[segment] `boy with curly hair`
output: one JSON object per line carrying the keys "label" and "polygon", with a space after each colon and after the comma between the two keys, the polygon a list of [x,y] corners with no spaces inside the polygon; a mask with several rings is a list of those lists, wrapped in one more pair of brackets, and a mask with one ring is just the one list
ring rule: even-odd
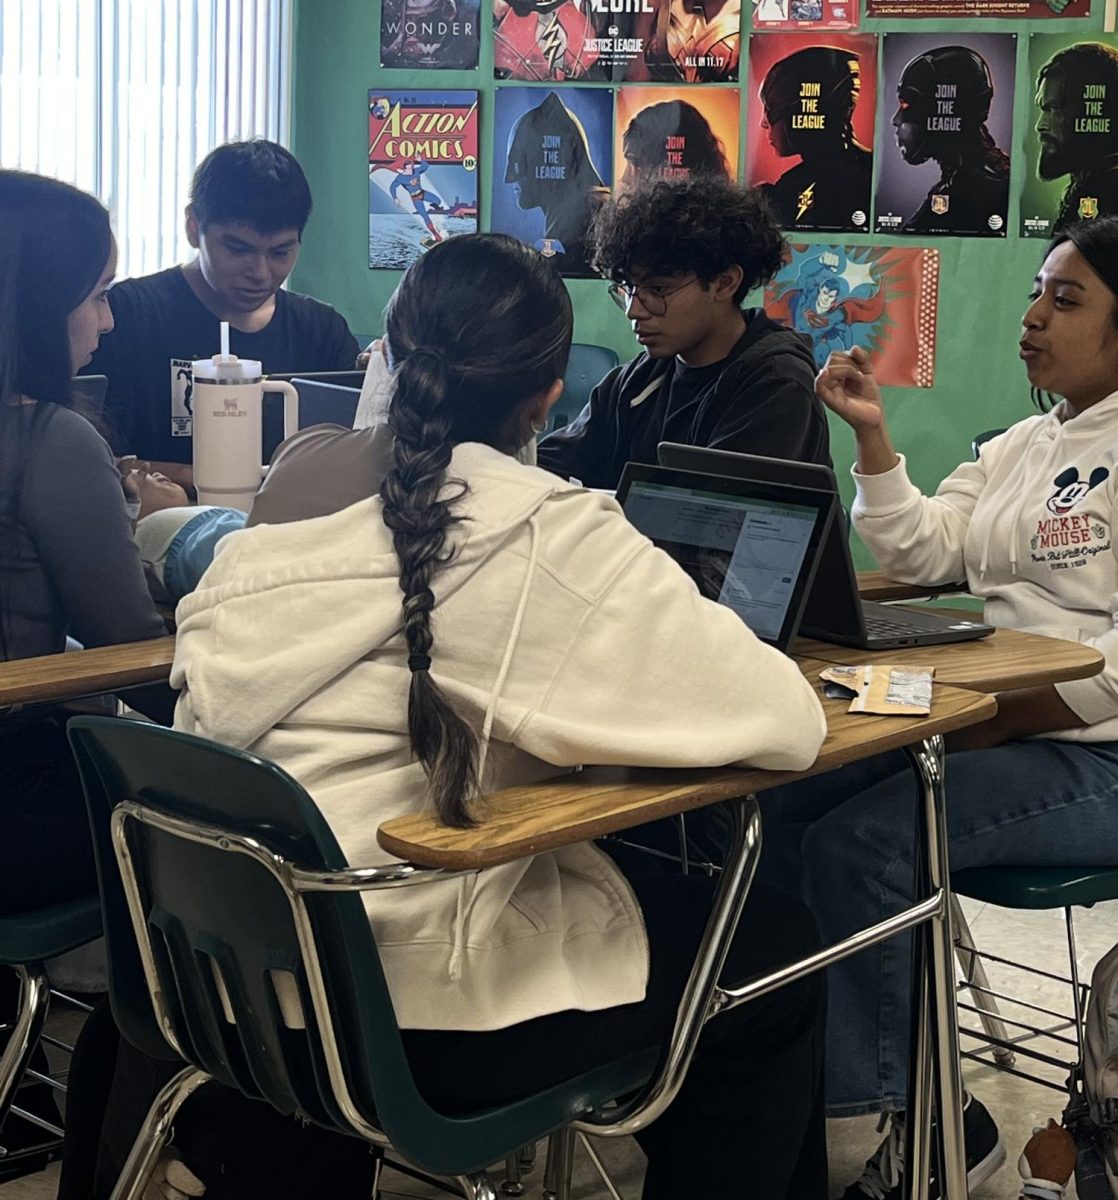
{"label": "boy with curly hair", "polygon": [[767,317],[762,308],[742,308],[746,297],[771,279],[782,264],[785,242],[766,203],[757,192],[710,175],[684,180],[661,180],[602,206],[587,236],[595,268],[611,281],[609,292],[628,317],[643,352],[605,376],[576,420],[539,443],[539,465],[590,487],[615,488],[627,461],[656,464],[658,442],[667,441],[818,463],[830,463],[827,421],[814,391],[815,368],[810,341]]}

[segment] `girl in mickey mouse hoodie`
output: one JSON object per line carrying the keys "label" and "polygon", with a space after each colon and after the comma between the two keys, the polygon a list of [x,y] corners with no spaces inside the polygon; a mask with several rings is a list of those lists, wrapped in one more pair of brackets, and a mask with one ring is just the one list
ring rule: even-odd
{"label": "girl in mickey mouse hoodie", "polygon": [[[1076,641],[1098,650],[1106,660],[1102,672],[1090,678],[1002,693],[996,718],[950,739],[946,780],[952,870],[991,865],[1107,865],[1118,863],[1118,550],[1115,544],[1118,463],[1118,218],[1074,225],[1050,244],[1022,322],[1020,353],[1033,389],[1063,398],[1049,411],[1022,421],[983,445],[977,461],[962,464],[927,498],[912,484],[887,432],[881,395],[864,351],[832,355],[816,383],[823,402],[853,427],[856,439],[854,523],[887,576],[925,586],[959,582],[985,601],[984,617],[992,625]],[[896,756],[885,757],[790,788],[766,830],[780,857],[802,854],[802,890],[830,942],[908,904],[912,877],[911,774]],[[832,969],[827,1053],[829,1115],[900,1111],[906,1096],[908,950],[896,941],[848,959]],[[846,1198],[884,1200],[903,1194],[903,1124],[898,1120]],[[971,1097],[964,1115],[971,1188],[991,1174],[1005,1158],[996,1128],[980,1102]]]}

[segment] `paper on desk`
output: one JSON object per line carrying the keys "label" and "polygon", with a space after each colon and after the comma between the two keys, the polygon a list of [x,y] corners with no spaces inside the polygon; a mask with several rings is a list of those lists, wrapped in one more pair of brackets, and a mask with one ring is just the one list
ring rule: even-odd
{"label": "paper on desk", "polygon": [[907,716],[929,715],[931,705],[934,668],[929,669],[898,665],[863,664],[850,666],[831,666],[819,674],[824,682],[840,689],[839,694],[853,697],[848,711],[855,713]]}

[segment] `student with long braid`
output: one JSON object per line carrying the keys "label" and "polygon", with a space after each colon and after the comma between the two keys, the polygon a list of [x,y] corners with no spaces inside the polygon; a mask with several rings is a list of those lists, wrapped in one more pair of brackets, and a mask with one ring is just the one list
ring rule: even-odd
{"label": "student with long braid", "polygon": [[[375,840],[380,822],[433,804],[444,823],[469,825],[485,793],[592,762],[684,767],[736,763],[791,770],[811,764],[825,734],[820,705],[793,662],[764,645],[727,609],[702,598],[683,570],[628,523],[615,502],[517,460],[560,394],[573,326],[570,301],[560,278],[537,253],[502,235],[474,235],[436,245],[407,272],[388,309],[387,352],[396,383],[386,428],[324,434],[321,468],[351,485],[354,502],[339,511],[281,525],[258,525],[226,537],[196,591],[181,602],[173,682],[183,689],[175,727],[243,747],[281,764],[310,790],[355,866],[389,861]],[[410,1057],[430,1102],[446,1109],[485,1105],[528,1093],[666,1037],[710,909],[712,881],[625,860],[618,851],[586,842],[453,880],[364,897]],[[822,985],[817,976],[717,1019],[707,1027],[687,1083],[652,1133],[639,1136],[649,1158],[645,1200],[688,1195],[823,1200],[827,1190],[820,1068]],[[811,924],[800,905],[753,890],[725,974],[739,979],[792,958],[815,943]],[[261,1194],[262,1158],[235,1147],[221,1164],[184,1159],[212,1196]]]}

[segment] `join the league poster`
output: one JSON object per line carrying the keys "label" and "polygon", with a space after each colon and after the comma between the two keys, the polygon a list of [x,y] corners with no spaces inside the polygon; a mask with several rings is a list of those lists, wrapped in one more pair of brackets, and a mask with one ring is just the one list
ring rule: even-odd
{"label": "join the league poster", "polygon": [[494,70],[496,78],[536,82],[597,81],[686,83],[731,82],[738,80],[742,0],[558,0],[494,0]]}
{"label": "join the league poster", "polygon": [[369,91],[369,268],[407,268],[428,248],[450,236],[478,231],[478,120],[476,91]]}
{"label": "join the league poster", "polygon": [[735,180],[738,176],[740,91],[736,88],[701,89],[625,87],[617,90],[614,157],[618,189],[624,190],[655,178],[685,178],[713,174]]}
{"label": "join the league poster", "polygon": [[479,0],[382,0],[381,23],[381,66],[388,68],[423,69],[472,69],[477,67],[479,50]]}
{"label": "join the league poster", "polygon": [[935,249],[812,244],[791,246],[791,258],[765,290],[765,312],[810,337],[817,366],[822,367],[832,351],[848,352],[857,345],[869,354],[876,378],[881,385],[931,388],[934,380],[939,254]]}
{"label": "join the league poster", "polygon": [[517,237],[550,258],[563,275],[587,277],[595,275],[588,261],[585,241],[587,228],[597,208],[609,196],[613,175],[613,97],[610,89],[565,89],[561,92],[523,87],[504,87],[496,89],[491,229]]}
{"label": "join the league poster", "polygon": [[886,33],[883,52],[883,95],[887,104],[879,127],[876,229],[878,233],[1004,237],[1007,229],[1016,49],[1015,33],[967,33],[965,45],[953,44],[949,35],[938,33]]}
{"label": "join the league poster", "polygon": [[876,39],[873,35],[835,33],[822,35],[773,33],[751,37],[749,47],[750,83],[746,121],[752,134],[747,141],[746,183],[760,188],[775,209],[784,229],[862,232],[869,231],[875,111]]}
{"label": "join the league poster", "polygon": [[1029,81],[1035,90],[1033,110],[1023,138],[1024,167],[1020,204],[1021,236],[1046,238],[1077,220],[1118,213],[1118,38],[1100,33],[1090,39],[1068,35],[1034,34],[1029,43]]}

